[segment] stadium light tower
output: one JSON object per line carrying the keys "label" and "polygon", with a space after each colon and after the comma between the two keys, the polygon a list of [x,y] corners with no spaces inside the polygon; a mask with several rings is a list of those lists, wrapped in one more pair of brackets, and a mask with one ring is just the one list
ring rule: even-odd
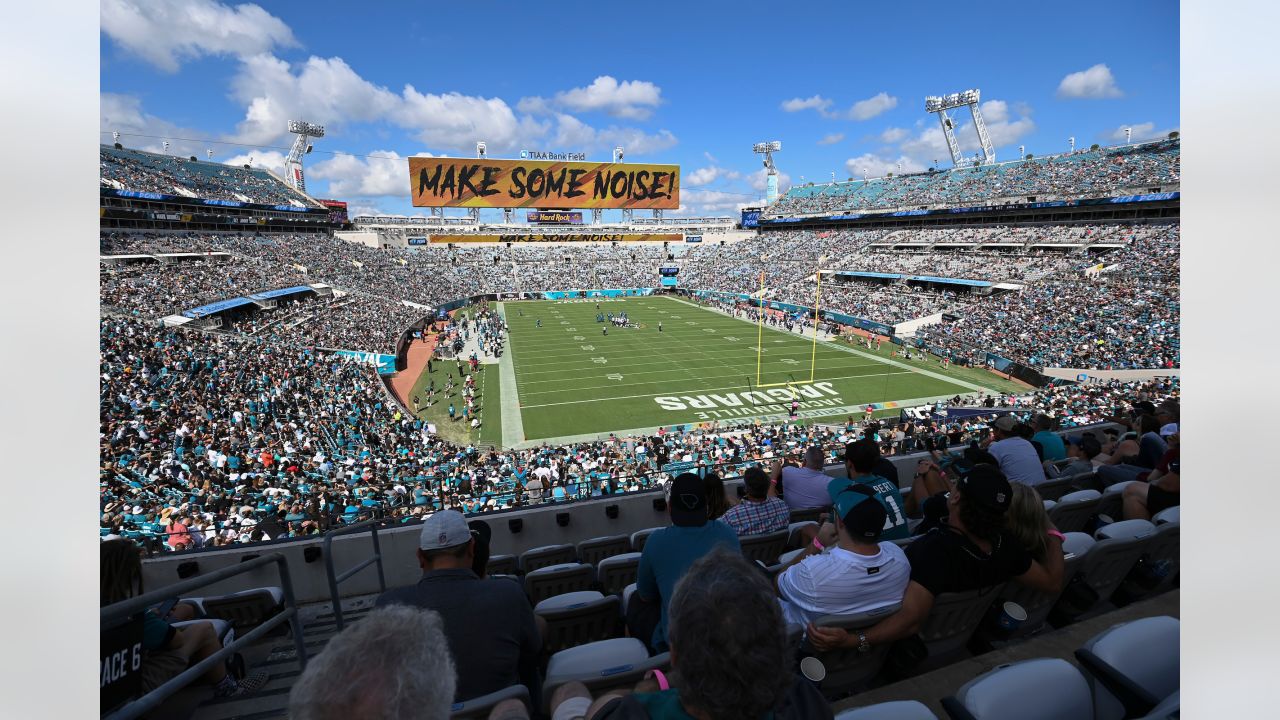
{"label": "stadium light tower", "polygon": [[206,152],[208,160],[211,161],[213,156],[213,152],[212,149],[207,149]]}
{"label": "stadium light tower", "polygon": [[764,156],[763,165],[766,170],[766,204],[771,205],[778,200],[778,173],[771,154],[782,151],[781,141],[756,142],[753,146],[753,153]]}
{"label": "stadium light tower", "polygon": [[120,133],[117,131],[112,131],[113,143],[119,143]]}
{"label": "stadium light tower", "polygon": [[959,145],[954,133],[954,122],[947,111],[967,107],[970,111],[982,150],[981,164],[988,165],[995,163],[996,156],[979,107],[980,97],[980,90],[973,89],[942,96],[929,96],[925,97],[927,113],[937,113],[955,166],[960,166],[962,161]]}
{"label": "stadium light tower", "polygon": [[1025,159],[1025,146],[1020,144],[1019,149],[1019,159]]}
{"label": "stadium light tower", "polygon": [[1074,152],[1075,142],[1075,136],[1068,137],[1070,152]]}
{"label": "stadium light tower", "polygon": [[162,144],[164,153],[167,154],[169,150],[170,146],[170,142],[166,140],[162,142]]}
{"label": "stadium light tower", "polygon": [[1131,143],[1132,127],[1126,127],[1125,130],[1126,141],[1126,145]]}
{"label": "stadium light tower", "polygon": [[287,172],[286,182],[292,187],[300,192],[306,193],[302,159],[304,155],[310,153],[313,147],[308,140],[325,136],[325,127],[304,121],[292,120],[288,124],[288,132],[298,135],[286,158],[284,165]]}

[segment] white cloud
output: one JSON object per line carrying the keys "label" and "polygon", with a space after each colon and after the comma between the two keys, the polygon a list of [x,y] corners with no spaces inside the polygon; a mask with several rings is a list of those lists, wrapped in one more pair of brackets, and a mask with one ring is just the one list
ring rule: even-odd
{"label": "white cloud", "polygon": [[[285,165],[286,155],[278,151],[258,149],[225,159],[223,164],[239,167],[248,164],[257,169],[265,168],[282,178],[286,178]],[[308,177],[312,174],[311,168],[303,168]]]}
{"label": "white cloud", "polygon": [[681,188],[681,209],[675,214],[684,214],[698,216],[704,216],[728,213],[735,213],[746,207],[756,204],[759,200],[742,194],[713,190],[701,190]]}
{"label": "white cloud", "polygon": [[[709,184],[720,178],[728,180],[736,180],[741,178],[741,173],[715,165],[697,169],[682,178],[682,185],[686,187],[695,187]],[[710,157],[709,153],[703,153]]]}
{"label": "white cloud", "polygon": [[[1034,131],[1037,126],[1029,115],[1031,108],[1024,103],[1014,103],[1014,110],[1020,114],[1016,120],[1012,119],[1009,104],[1001,100],[987,100],[980,107],[993,147],[998,148],[1014,144]],[[935,125],[924,129],[917,135],[902,141],[898,148],[907,156],[927,161],[939,160],[944,163],[951,157],[942,129]],[[961,150],[964,154],[970,155],[981,148],[973,123],[957,124],[954,131]]]}
{"label": "white cloud", "polygon": [[[926,166],[912,158],[902,154],[898,158],[883,157],[869,153],[846,160],[845,165],[849,178],[862,179],[865,171],[867,177],[871,178],[884,176],[891,172],[895,174],[904,173],[920,172],[926,170]],[[898,167],[899,162],[902,166],[900,171]]]}
{"label": "white cloud", "polygon": [[1170,133],[1179,129],[1175,127],[1158,130],[1153,122],[1147,122],[1120,126],[1110,131],[1102,133],[1100,137],[1105,140],[1121,143],[1125,142],[1125,128],[1132,128],[1132,142],[1141,142],[1149,140],[1166,138]]}
{"label": "white cloud", "polygon": [[336,197],[348,197],[407,196],[409,189],[408,165],[405,158],[393,151],[378,150],[365,157],[343,154],[314,165],[307,170],[308,177],[329,180],[329,195]]}
{"label": "white cloud", "polygon": [[362,215],[384,215],[391,214],[381,209],[377,204],[353,203],[349,203],[348,208],[348,216],[352,218]]}
{"label": "white cloud", "polygon": [[1057,92],[1059,98],[1089,99],[1114,98],[1120,97],[1124,94],[1116,85],[1111,71],[1107,65],[1099,63],[1083,71],[1071,73],[1064,77],[1060,83]]}
{"label": "white cloud", "polygon": [[837,143],[843,140],[845,137],[845,133],[832,133],[825,136],[816,143],[820,145],[829,145]]}
{"label": "white cloud", "polygon": [[550,126],[526,116],[518,118],[503,99],[469,96],[454,92],[440,94],[420,93],[411,85],[405,87],[403,103],[391,113],[391,121],[402,127],[418,131],[415,137],[427,145],[456,151],[473,152],[475,141],[484,141],[490,150],[499,151],[515,150],[546,134]]}
{"label": "white cloud", "polygon": [[569,115],[559,113],[556,117],[556,130],[551,141],[555,146],[568,149],[597,150],[610,149],[619,145],[624,148],[627,156],[652,154],[668,149],[676,145],[678,140],[670,131],[663,129],[654,134],[649,134],[638,128],[612,126],[602,129],[596,129]]}
{"label": "white cloud", "polygon": [[870,98],[855,102],[849,112],[849,116],[853,119],[861,121],[875,117],[897,106],[899,99],[882,92]]}
{"label": "white cloud", "polygon": [[100,129],[105,133],[100,136],[101,143],[108,144],[112,142],[110,132],[114,131],[122,134],[120,141],[125,147],[156,152],[164,152],[163,143],[165,138],[170,138],[169,154],[185,156],[195,155],[202,160],[206,159],[205,150],[210,146],[204,143],[171,139],[182,137],[190,138],[200,136],[200,131],[182,128],[143,111],[140,99],[135,96],[111,93],[100,93]]}
{"label": "white cloud", "polygon": [[209,55],[226,55],[242,57],[268,52],[277,47],[292,47],[298,45],[288,25],[255,4],[243,4],[232,7],[210,0],[102,0],[100,18],[102,31],[125,50],[169,73],[177,71],[182,61]]}
{"label": "white cloud", "polygon": [[880,141],[886,143],[895,143],[901,141],[909,135],[909,131],[903,128],[891,127],[883,131],[879,137]]}
{"label": "white cloud", "polygon": [[[558,107],[581,112],[602,111],[614,117],[638,120],[648,119],[652,114],[654,108],[661,104],[661,89],[651,82],[635,80],[619,82],[610,75],[598,76],[589,86],[558,92],[551,103]],[[523,111],[530,112],[549,103],[541,98],[523,98],[518,106]]]}
{"label": "white cloud", "polygon": [[[747,175],[746,179],[754,191],[761,193],[767,192],[767,172],[763,167],[761,169]],[[782,171],[778,171],[778,185],[780,194],[785,193],[791,186],[792,179],[788,173]]]}
{"label": "white cloud", "polygon": [[821,112],[825,111],[832,103],[832,101],[819,95],[815,95],[809,98],[792,98],[781,103],[781,109],[787,112],[797,112],[809,109],[815,109]]}
{"label": "white cloud", "polygon": [[373,121],[384,117],[405,105],[400,97],[388,90],[364,80],[340,58],[311,57],[295,71],[286,61],[263,53],[246,59],[232,81],[232,97],[246,106],[245,116],[233,137],[238,142],[265,145],[287,140],[287,122],[293,118],[323,125],[340,125],[347,122]]}

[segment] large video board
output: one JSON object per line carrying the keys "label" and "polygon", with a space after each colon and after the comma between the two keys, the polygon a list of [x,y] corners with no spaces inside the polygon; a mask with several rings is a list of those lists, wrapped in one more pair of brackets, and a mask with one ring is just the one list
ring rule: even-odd
{"label": "large video board", "polygon": [[409,157],[411,204],[420,207],[467,207],[563,209],[585,208],[626,209],[679,209],[679,166],[623,163],[608,163]]}

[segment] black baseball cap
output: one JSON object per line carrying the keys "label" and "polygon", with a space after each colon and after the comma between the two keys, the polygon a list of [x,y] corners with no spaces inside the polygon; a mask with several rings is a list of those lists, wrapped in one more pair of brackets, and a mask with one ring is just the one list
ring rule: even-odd
{"label": "black baseball cap", "polygon": [[694,473],[687,472],[679,475],[674,479],[670,487],[668,502],[673,525],[685,527],[699,527],[706,524],[708,507],[704,487],[704,481]]}
{"label": "black baseball cap", "polygon": [[1012,496],[1012,488],[1004,474],[994,465],[987,463],[975,465],[958,478],[957,485],[966,501],[991,512],[1002,514],[1009,508]]}

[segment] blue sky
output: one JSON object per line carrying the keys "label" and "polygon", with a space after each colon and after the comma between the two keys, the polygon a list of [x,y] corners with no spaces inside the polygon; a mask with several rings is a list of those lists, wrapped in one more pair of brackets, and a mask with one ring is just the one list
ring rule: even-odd
{"label": "blue sky", "polygon": [[[1179,127],[1179,8],[1175,2],[1079,2],[1066,6],[1036,3],[750,3],[746,2],[624,3],[343,3],[337,2],[226,4],[211,0],[101,0],[101,141],[120,131],[125,146],[159,150],[167,137],[173,154],[201,156],[213,148],[215,160],[277,168],[289,143],[286,121],[294,117],[325,125],[329,131],[306,161],[310,194],[349,201],[356,212],[426,213],[408,204],[407,157],[417,154],[472,156],[476,139],[486,141],[491,157],[516,157],[521,149],[586,152],[592,160],[607,160],[614,145],[627,147],[627,159],[681,165],[683,214],[731,215],[762,198],[765,181],[750,145],[761,140],[783,141],[776,162],[786,185],[856,176],[951,165],[936,117],[923,112],[924,96],[979,88],[998,159],[1064,151],[1071,135],[1078,147],[1123,142],[1123,127],[1133,127],[1135,140],[1160,137]],[[961,147],[971,156],[977,140],[966,113],[958,116]]]}

